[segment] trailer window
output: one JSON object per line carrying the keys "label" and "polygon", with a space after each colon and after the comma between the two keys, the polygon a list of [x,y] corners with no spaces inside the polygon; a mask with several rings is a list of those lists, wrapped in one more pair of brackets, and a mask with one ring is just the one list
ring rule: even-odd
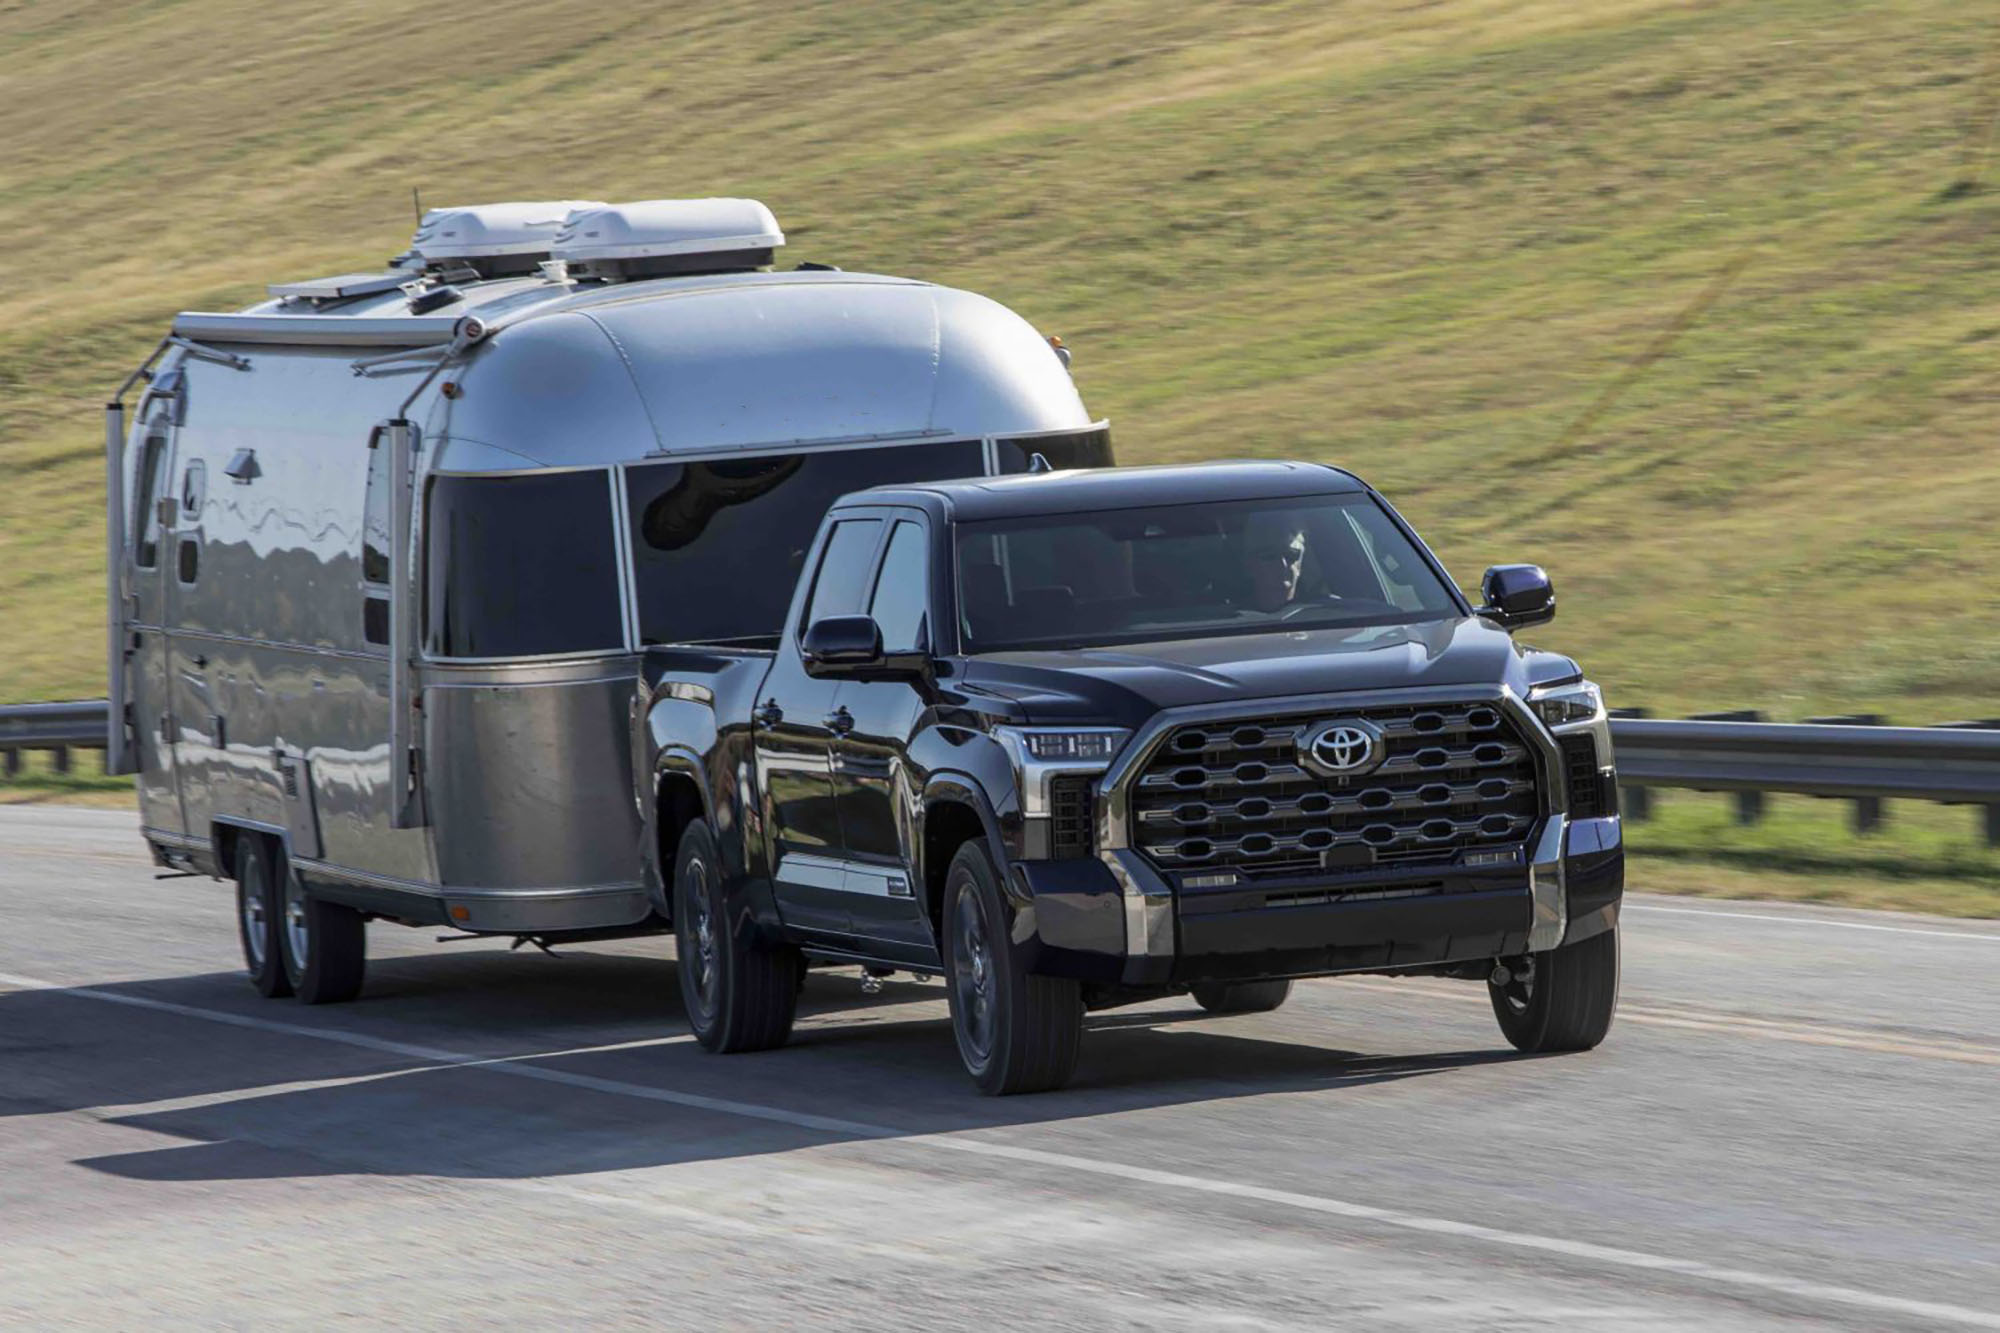
{"label": "trailer window", "polygon": [[977,476],[983,472],[982,446],[977,440],[850,449],[689,464],[663,463],[632,466],[627,473],[639,631],[645,643],[715,642],[771,638],[779,634],[807,552],[828,509],[839,497],[871,486]]}
{"label": "trailer window", "polygon": [[499,658],[620,649],[623,636],[609,483],[604,470],[590,470],[501,477],[447,476],[432,480],[427,494],[425,614],[427,651],[443,657]]}
{"label": "trailer window", "polygon": [[135,565],[140,568],[153,569],[157,564],[160,528],[157,502],[165,469],[167,440],[164,434],[152,433],[145,438],[138,467],[132,530],[138,534],[133,548]]}

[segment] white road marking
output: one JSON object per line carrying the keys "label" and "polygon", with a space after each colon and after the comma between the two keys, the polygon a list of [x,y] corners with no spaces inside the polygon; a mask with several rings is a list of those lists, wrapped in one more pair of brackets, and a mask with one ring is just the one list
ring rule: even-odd
{"label": "white road marking", "polygon": [[896,1128],[505,1061],[368,1036],[0,973],[0,984],[94,1000],[254,1030],[297,1036],[592,1091],[753,1119],[901,1147],[948,1151],[1121,1180],[1187,1193],[1252,1201],[1409,1232],[1458,1238],[1627,1270],[1669,1274],[1713,1285],[1757,1291],[1846,1308],[1927,1319],[1958,1326],[2000,1330],[2000,1313],[1896,1296],[1583,1241],[1507,1230],[1231,1180],[1224,1180],[947,1134],[912,1134]]}
{"label": "white road marking", "polygon": [[1742,920],[1848,929],[2000,944],[2000,935],[1968,930],[1962,931],[1940,930],[1843,921],[1805,916],[1793,916],[1642,904],[1627,901],[1621,911],[1706,917],[1724,920]]}

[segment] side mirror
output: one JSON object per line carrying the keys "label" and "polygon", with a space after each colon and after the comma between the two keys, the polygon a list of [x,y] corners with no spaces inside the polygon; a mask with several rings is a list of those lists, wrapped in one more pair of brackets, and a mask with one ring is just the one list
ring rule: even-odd
{"label": "side mirror", "polygon": [[1484,604],[1475,613],[1490,618],[1509,629],[1544,623],[1553,619],[1556,608],[1555,594],[1549,576],[1540,566],[1526,564],[1495,565],[1486,571],[1481,585]]}

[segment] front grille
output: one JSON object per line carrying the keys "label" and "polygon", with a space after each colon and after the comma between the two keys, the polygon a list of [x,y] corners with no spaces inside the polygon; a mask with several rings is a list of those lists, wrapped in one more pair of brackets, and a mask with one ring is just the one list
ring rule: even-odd
{"label": "front grille", "polygon": [[1049,780],[1049,792],[1051,823],[1051,856],[1055,859],[1069,859],[1090,856],[1092,847],[1093,793],[1095,778],[1089,775],[1057,774]]}
{"label": "front grille", "polygon": [[[1186,725],[1170,732],[1130,782],[1133,844],[1165,874],[1229,868],[1255,878],[1382,865],[1449,864],[1468,848],[1499,849],[1521,845],[1540,811],[1535,753],[1498,705],[1476,702],[1379,706]],[[1319,724],[1335,719],[1363,719],[1381,730],[1383,759],[1371,772],[1352,778],[1323,776],[1301,764],[1300,741]]]}

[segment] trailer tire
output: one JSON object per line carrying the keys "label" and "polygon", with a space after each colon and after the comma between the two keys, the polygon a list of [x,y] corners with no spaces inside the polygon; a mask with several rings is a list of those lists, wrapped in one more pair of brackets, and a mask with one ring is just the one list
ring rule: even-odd
{"label": "trailer tire", "polygon": [[710,1052],[731,1053],[771,1049],[785,1043],[793,1026],[804,968],[800,951],[788,946],[773,947],[758,940],[747,914],[730,912],[715,838],[705,818],[690,822],[681,835],[674,868],[673,903],[680,989],[688,1019],[699,1043]]}
{"label": "trailer tire", "polygon": [[365,975],[366,921],[357,910],[312,896],[288,865],[280,865],[279,881],[282,886],[283,918],[280,924],[281,952],[291,988],[301,1003],[314,1005],[349,1002],[358,995]]}
{"label": "trailer tire", "polygon": [[1196,984],[1191,990],[1192,996],[1203,1009],[1213,1014],[1226,1015],[1261,1013],[1275,1010],[1287,1002],[1292,986],[1291,979]]}
{"label": "trailer tire", "polygon": [[1514,1047],[1529,1054],[1588,1050],[1600,1044],[1607,1034],[1616,1012],[1620,967],[1618,933],[1615,929],[1530,957],[1531,967],[1524,979],[1515,968],[1506,983],[1497,986],[1489,979],[1489,996],[1502,1033]]}
{"label": "trailer tire", "polygon": [[246,832],[237,838],[234,867],[239,933],[247,974],[259,994],[267,999],[291,996],[292,986],[281,955],[282,905],[271,851],[263,838]]}
{"label": "trailer tire", "polygon": [[948,869],[946,884],[945,966],[954,1034],[964,1066],[981,1091],[992,1096],[1055,1090],[1068,1083],[1080,1051],[1083,1005],[1078,981],[1028,973],[1008,931],[998,879],[989,853],[979,838],[963,843]]}

